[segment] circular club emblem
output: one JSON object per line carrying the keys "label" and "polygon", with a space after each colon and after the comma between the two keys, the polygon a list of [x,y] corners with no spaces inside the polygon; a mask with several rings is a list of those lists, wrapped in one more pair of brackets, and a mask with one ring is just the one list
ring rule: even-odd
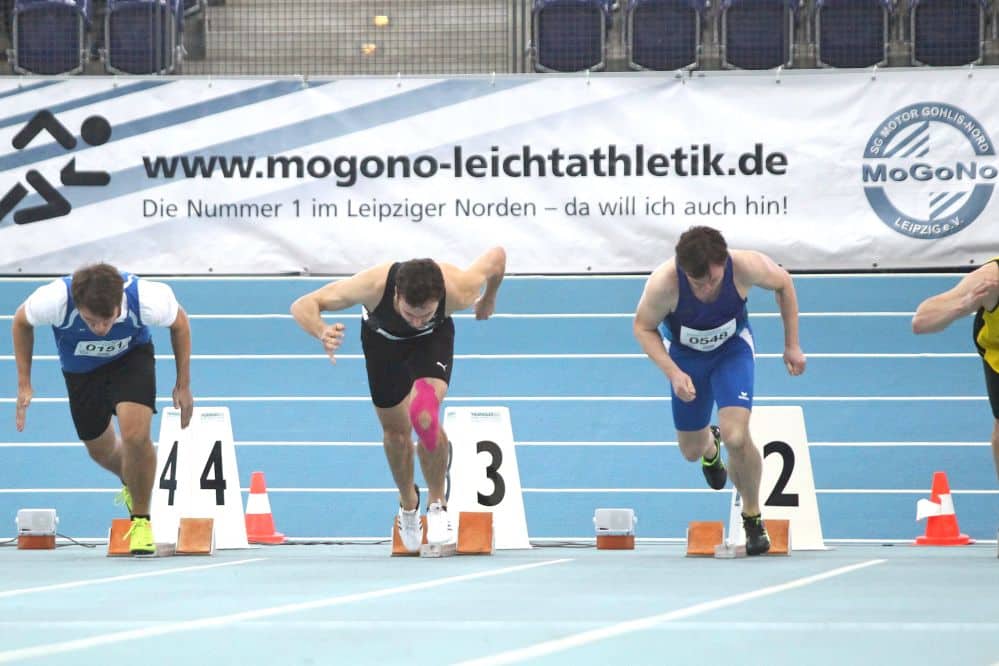
{"label": "circular club emblem", "polygon": [[995,152],[990,138],[977,119],[953,105],[935,102],[923,102],[904,107],[883,120],[867,141],[862,168],[862,179],[866,198],[879,218],[894,231],[913,238],[930,239],[942,238],[964,229],[977,219],[990,200],[998,173],[994,158]]}

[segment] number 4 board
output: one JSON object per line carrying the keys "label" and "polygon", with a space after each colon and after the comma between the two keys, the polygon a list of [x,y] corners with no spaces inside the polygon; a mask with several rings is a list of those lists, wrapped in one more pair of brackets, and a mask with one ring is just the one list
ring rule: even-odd
{"label": "number 4 board", "polygon": [[181,429],[179,410],[171,408],[163,409],[157,449],[157,464],[152,496],[151,521],[156,543],[176,543],[180,518],[213,518],[216,549],[248,548],[244,513],[229,410],[225,407],[196,407],[188,428]]}

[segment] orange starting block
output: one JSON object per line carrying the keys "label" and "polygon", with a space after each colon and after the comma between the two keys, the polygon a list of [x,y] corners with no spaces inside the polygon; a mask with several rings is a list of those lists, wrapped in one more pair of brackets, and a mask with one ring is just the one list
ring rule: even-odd
{"label": "orange starting block", "polygon": [[724,540],[724,524],[720,521],[693,521],[688,524],[687,533],[687,547],[686,556],[691,557],[715,557],[715,547],[722,544]]}
{"label": "orange starting block", "polygon": [[457,544],[430,545],[427,541],[427,528],[425,515],[420,517],[423,533],[421,552],[408,552],[403,545],[396,523],[393,519],[391,556],[408,556],[445,557],[456,554],[471,555],[492,555],[495,549],[495,535],[493,523],[493,514],[489,512],[461,512],[458,517],[458,525]]}
{"label": "orange starting block", "polygon": [[[393,518],[392,527],[392,549],[391,556],[419,556],[419,551],[411,552],[407,550],[403,545],[396,520]],[[425,516],[421,516],[420,519],[423,532],[422,543],[427,545],[427,529]]]}
{"label": "orange starting block", "polygon": [[107,557],[131,557],[129,538],[125,538],[131,526],[131,520],[127,518],[112,519],[112,524],[108,536],[108,540]]}
{"label": "orange starting block", "polygon": [[[716,548],[724,545],[724,524],[719,521],[695,521],[689,523],[687,531],[687,556],[696,557],[744,557],[744,545],[728,547],[731,552],[727,555]],[[790,534],[790,521],[785,519],[765,519],[765,524],[771,540],[771,548],[766,555],[789,555],[791,551]]]}
{"label": "orange starting block", "polygon": [[215,549],[214,530],[214,522],[212,518],[181,518],[179,522],[177,541],[175,551],[176,555],[212,555]]}
{"label": "orange starting block", "polygon": [[[215,544],[214,537],[214,521],[210,518],[181,518],[179,524],[176,545],[169,543],[156,543],[156,555],[161,557],[175,554],[184,555],[214,555]],[[131,557],[129,538],[125,537],[131,527],[131,520],[127,518],[113,519],[108,536],[107,557]]]}
{"label": "orange starting block", "polygon": [[457,542],[457,554],[468,554],[489,555],[493,554],[495,547],[495,538],[493,524],[493,514],[489,512],[460,512]]}
{"label": "orange starting block", "polygon": [[764,522],[769,536],[771,540],[771,548],[766,555],[789,555],[791,550],[790,535],[790,521],[786,519],[765,519]]}

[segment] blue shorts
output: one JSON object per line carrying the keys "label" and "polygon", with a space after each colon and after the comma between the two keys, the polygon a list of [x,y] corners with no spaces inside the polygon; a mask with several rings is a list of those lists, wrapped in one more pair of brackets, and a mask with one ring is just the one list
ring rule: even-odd
{"label": "blue shorts", "polygon": [[693,381],[697,396],[692,402],[684,402],[677,397],[671,386],[672,410],[675,426],[678,431],[697,431],[709,425],[713,406],[752,408],[755,364],[753,340],[751,330],[747,328],[717,349],[709,352],[694,351],[677,344],[670,345],[669,352],[671,358]]}

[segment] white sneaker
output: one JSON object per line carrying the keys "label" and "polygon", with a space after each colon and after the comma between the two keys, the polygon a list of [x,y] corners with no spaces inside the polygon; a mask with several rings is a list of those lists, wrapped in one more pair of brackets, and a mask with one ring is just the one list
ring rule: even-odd
{"label": "white sneaker", "polygon": [[444,544],[453,541],[453,528],[447,510],[439,500],[430,504],[427,511],[427,542],[430,544]]}
{"label": "white sneaker", "polygon": [[416,552],[420,550],[423,538],[423,532],[418,507],[411,510],[405,510],[400,507],[398,513],[396,521],[403,547],[410,552]]}

